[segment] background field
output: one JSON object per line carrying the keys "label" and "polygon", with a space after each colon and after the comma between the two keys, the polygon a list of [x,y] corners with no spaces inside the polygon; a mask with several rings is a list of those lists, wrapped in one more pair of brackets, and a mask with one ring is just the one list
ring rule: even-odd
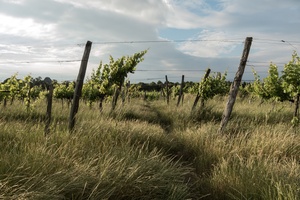
{"label": "background field", "polygon": [[186,95],[183,105],[176,107],[176,100],[171,100],[169,105],[162,99],[154,101],[145,101],[141,99],[133,99],[123,105],[120,101],[114,112],[110,112],[110,103],[104,103],[104,110],[100,113],[96,104],[90,107],[81,102],[74,133],[70,134],[67,129],[69,112],[67,105],[62,106],[60,101],[54,101],[52,114],[51,135],[44,137],[44,116],[46,112],[46,104],[44,100],[37,103],[29,114],[23,105],[17,101],[0,109],[0,199],[300,199],[300,129],[291,125],[293,107],[290,103],[266,102],[262,103],[256,99],[238,98],[231,118],[223,135],[217,133],[226,101],[225,97],[216,97],[206,103],[204,109],[191,114],[191,110],[194,96]]}

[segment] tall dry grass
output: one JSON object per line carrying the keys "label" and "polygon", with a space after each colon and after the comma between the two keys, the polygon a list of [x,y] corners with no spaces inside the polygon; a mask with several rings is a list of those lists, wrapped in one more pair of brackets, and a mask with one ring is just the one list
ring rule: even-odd
{"label": "tall dry grass", "polygon": [[19,104],[0,109],[0,199],[300,199],[300,131],[291,125],[293,107],[287,103],[262,103],[256,100],[250,104],[247,100],[237,100],[232,117],[223,135],[217,134],[226,99],[219,97],[207,102],[204,109],[190,114],[194,97],[186,96],[183,105],[176,107],[173,101],[168,106],[163,100],[155,101],[147,101],[132,99],[130,103],[119,104],[115,112],[110,113],[110,105],[106,104],[102,113],[98,112],[96,104],[91,108],[82,104],[76,119],[75,133],[69,134],[67,128],[69,110],[66,105],[62,107],[59,101],[53,104],[53,118],[51,126],[51,135],[44,137],[44,123],[45,103],[41,102],[30,114]]}

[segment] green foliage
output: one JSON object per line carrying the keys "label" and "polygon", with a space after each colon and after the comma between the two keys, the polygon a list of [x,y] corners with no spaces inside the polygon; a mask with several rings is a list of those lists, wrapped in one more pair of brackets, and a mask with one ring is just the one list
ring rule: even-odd
{"label": "green foliage", "polygon": [[253,83],[251,88],[248,89],[253,93],[253,94],[258,96],[262,98],[263,99],[269,99],[269,97],[268,93],[263,86],[264,86],[262,82],[261,81],[260,77],[254,69],[252,69],[254,76],[255,80],[254,83]]}
{"label": "green foliage", "polygon": [[229,86],[226,80],[227,73],[225,71],[225,73],[221,75],[219,74],[213,74],[212,76],[210,75],[204,80],[203,78],[200,82],[198,91],[201,98],[205,101],[212,98],[217,95],[223,95],[228,94],[229,90]]}
{"label": "green foliage", "polygon": [[73,98],[75,87],[75,83],[73,82],[67,82],[60,84],[56,84],[54,87],[53,95],[55,97],[53,98],[62,99],[60,100],[65,99],[71,100]]}
{"label": "green foliage", "polygon": [[1,101],[8,98],[9,94],[9,90],[6,86],[5,84],[1,84],[0,82],[0,101]]}
{"label": "green foliage", "polygon": [[31,89],[31,85],[32,77],[29,75],[24,77],[24,80],[19,80],[20,89],[19,96],[25,103],[25,105],[27,109],[28,112],[30,108],[31,95],[30,94]]}
{"label": "green foliage", "polygon": [[292,57],[291,61],[284,66],[283,74],[282,75],[284,91],[285,93],[289,93],[292,97],[294,97],[300,94],[300,59],[296,52],[294,52],[292,56]]}
{"label": "green foliage", "polygon": [[147,50],[143,51],[142,51],[131,56],[124,56],[120,58],[115,61],[111,55],[110,58],[110,64],[109,62],[110,70],[110,78],[112,83],[120,87],[124,84],[125,78],[127,77],[128,73],[134,73],[134,72],[136,69],[137,64],[143,61],[144,60],[143,56],[147,53]]}
{"label": "green foliage", "polygon": [[110,58],[109,64],[104,64],[100,63],[99,67],[95,70],[93,70],[90,78],[87,82],[84,89],[84,96],[91,102],[95,101],[98,97],[102,100],[107,96],[113,94],[114,88],[118,88],[121,89],[125,82],[125,80],[129,73],[134,73],[136,68],[137,64],[143,61],[143,57],[147,52],[146,50],[135,54],[131,56],[123,56],[115,61],[111,55]]}
{"label": "green foliage", "polygon": [[251,95],[252,92],[253,94],[253,88],[251,83],[248,83],[244,82],[244,83],[240,85],[238,95],[242,98],[243,98],[247,97]]}
{"label": "green foliage", "polygon": [[105,95],[104,96],[112,93],[112,89],[111,88],[112,84],[110,81],[110,67],[108,64],[104,64],[104,66],[101,61],[99,67],[95,70],[93,69],[90,80],[88,81],[90,85],[95,85],[95,87],[97,87],[101,95]]}
{"label": "green foliage", "polygon": [[33,103],[39,98],[41,91],[42,93],[42,89],[41,85],[34,85],[33,83],[33,79],[30,74],[26,76],[22,79],[18,79],[17,76],[19,74],[15,74],[8,79],[4,83],[0,85],[0,90],[5,92],[0,92],[0,100],[6,99],[5,100],[5,101],[10,100],[12,104],[15,99],[18,99],[24,102],[24,104],[26,107],[27,111],[30,111],[33,107]]}
{"label": "green foliage", "polygon": [[267,100],[269,99],[273,99],[281,101],[288,100],[296,96],[300,93],[300,61],[299,57],[295,51],[292,56],[292,60],[287,64],[285,66],[281,77],[279,74],[278,69],[276,65],[271,63],[269,69],[267,77],[261,81],[259,76],[253,69],[254,78],[255,76],[255,81],[253,84],[253,93],[262,98]]}
{"label": "green foliage", "polygon": [[159,93],[161,92],[153,91],[149,91],[151,92],[147,92],[146,95],[146,99],[150,101],[159,100],[161,94]]}
{"label": "green foliage", "polygon": [[93,83],[94,82],[89,80],[83,85],[82,92],[82,96],[84,100],[88,101],[88,105],[90,105],[91,106],[93,102],[94,102],[99,99],[100,94],[101,94],[98,87]]}
{"label": "green foliage", "polygon": [[199,90],[199,83],[188,83],[190,84],[185,84],[184,91],[185,91],[190,94],[197,94]]}
{"label": "green foliage", "polygon": [[180,85],[177,84],[173,85],[170,89],[171,92],[171,96],[174,100],[176,97],[177,95],[178,97],[180,90]]}
{"label": "green foliage", "polygon": [[13,102],[13,101],[18,94],[19,94],[20,88],[19,80],[17,79],[17,75],[19,74],[15,74],[13,75],[4,83],[3,88],[5,90],[9,91],[9,95],[7,95],[9,99]]}
{"label": "green foliage", "polygon": [[139,98],[143,95],[140,91],[141,89],[141,85],[136,84],[132,84],[128,89],[128,96],[132,98]]}
{"label": "green foliage", "polygon": [[278,67],[274,64],[271,63],[269,68],[268,75],[263,81],[260,81],[260,78],[254,70],[253,71],[255,77],[255,81],[253,84],[253,90],[254,94],[266,100],[270,99],[274,100],[281,101],[289,100],[291,97],[284,89],[284,78],[279,76]]}
{"label": "green foliage", "polygon": [[299,101],[297,97],[299,97],[300,93],[300,58],[295,51],[292,56],[292,60],[286,64],[282,73],[281,77],[278,72],[277,66],[271,63],[269,69],[268,76],[261,82],[259,77],[253,69],[253,72],[255,77],[255,81],[253,84],[253,90],[254,94],[255,94],[263,99],[273,99],[277,101],[282,101],[294,99],[296,101],[295,106],[294,117],[291,124],[298,124],[299,119],[299,109],[298,111],[299,105]]}

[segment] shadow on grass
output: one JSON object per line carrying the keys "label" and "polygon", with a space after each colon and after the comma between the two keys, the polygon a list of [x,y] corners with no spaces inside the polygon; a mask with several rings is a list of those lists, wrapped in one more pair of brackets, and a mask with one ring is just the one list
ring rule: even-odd
{"label": "shadow on grass", "polygon": [[7,113],[3,113],[1,116],[1,119],[7,121],[28,121],[39,122],[45,120],[45,115],[39,114],[41,113],[31,112],[30,113],[24,112],[20,112],[16,113],[11,112]]}
{"label": "shadow on grass", "polygon": [[[158,124],[165,132],[166,133],[171,133],[173,129],[174,125],[174,123],[171,117],[163,113],[157,108],[152,106],[148,103],[146,105],[145,103],[141,109],[142,110],[135,111],[137,110],[127,110],[119,116],[122,120],[139,120],[147,122],[151,124]],[[118,117],[114,112],[113,117]]]}
{"label": "shadow on grass", "polygon": [[192,112],[190,117],[193,122],[196,123],[216,122],[220,122],[222,118],[222,113],[214,111],[214,107],[212,106],[207,106],[201,109],[196,110],[193,112]]}
{"label": "shadow on grass", "polygon": [[[35,112],[7,112],[1,114],[0,119],[8,122],[17,121],[31,122],[38,123],[42,123],[46,121],[46,115],[41,113]],[[52,121],[66,121],[67,119],[66,117],[58,116],[52,116]]]}
{"label": "shadow on grass", "polygon": [[192,172],[185,175],[185,183],[189,185],[190,190],[192,194],[195,194],[195,199],[198,199],[199,197],[203,197],[203,199],[224,199],[222,198],[215,198],[221,195],[212,194],[208,194],[208,191],[214,191],[216,190],[210,181],[214,167],[218,162],[219,158],[205,146],[196,146],[190,145],[190,142],[182,139],[181,137],[175,134],[164,134],[151,136],[137,132],[131,135],[131,145],[137,148],[141,148],[141,146],[145,146],[145,142],[147,145],[147,150],[151,152],[151,151],[155,149],[159,149],[160,151],[174,162],[180,163],[180,165],[190,167],[194,170],[190,171]]}

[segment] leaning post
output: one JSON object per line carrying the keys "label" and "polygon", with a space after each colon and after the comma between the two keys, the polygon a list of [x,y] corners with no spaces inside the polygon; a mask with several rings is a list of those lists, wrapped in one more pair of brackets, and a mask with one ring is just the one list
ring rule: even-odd
{"label": "leaning post", "polygon": [[181,100],[183,103],[183,94],[184,80],[184,75],[182,75],[182,78],[180,88],[179,94],[178,98],[177,107],[179,106]]}
{"label": "leaning post", "polygon": [[236,98],[238,91],[242,78],[247,61],[250,50],[250,49],[252,42],[252,37],[247,37],[245,40],[244,48],[243,53],[241,58],[239,67],[237,72],[236,73],[234,80],[231,85],[228,101],[224,111],[222,117],[221,123],[218,132],[222,134],[229,120]]}
{"label": "leaning post", "polygon": [[166,91],[167,103],[169,106],[169,83],[167,75],[165,75],[166,83]]}
{"label": "leaning post", "polygon": [[53,91],[53,87],[52,80],[48,77],[47,76],[44,80],[44,81],[46,85],[48,90],[47,99],[47,106],[46,117],[46,121],[45,125],[44,134],[45,136],[49,135],[50,131],[51,116],[52,110],[52,105]]}
{"label": "leaning post", "polygon": [[84,78],[85,76],[87,66],[90,53],[92,44],[92,42],[88,41],[87,41],[82,59],[80,68],[75,87],[74,96],[73,94],[73,99],[70,112],[69,120],[69,124],[68,129],[69,127],[69,132],[72,132],[74,128],[75,124],[75,117],[78,111],[79,105],[79,101],[81,96]]}
{"label": "leaning post", "polygon": [[[192,113],[194,111],[201,96],[199,90],[199,89],[198,87],[198,91],[192,107]],[[203,81],[206,81],[207,77],[208,78],[211,71],[211,70],[209,67],[206,71],[205,75],[203,79]],[[201,80],[200,81],[201,83]]]}

